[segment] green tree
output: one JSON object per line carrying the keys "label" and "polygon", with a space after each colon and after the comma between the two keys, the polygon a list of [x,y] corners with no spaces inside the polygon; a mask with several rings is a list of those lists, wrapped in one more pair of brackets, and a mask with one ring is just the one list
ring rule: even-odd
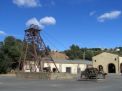
{"label": "green tree", "polygon": [[80,59],[81,53],[82,53],[79,46],[78,45],[74,45],[74,44],[70,46],[70,49],[65,51],[66,55],[70,58],[68,59]]}
{"label": "green tree", "polygon": [[21,54],[22,46],[22,41],[13,37],[14,36],[10,36],[6,37],[4,41],[2,47],[1,45],[0,53],[1,57],[0,55],[0,70],[1,74],[3,71],[4,73],[11,70],[12,69],[16,69],[18,65],[19,58]]}
{"label": "green tree", "polygon": [[96,55],[102,53],[100,52],[104,52],[99,48],[81,48],[77,45],[73,45],[75,44],[71,45],[69,50],[66,50],[64,51],[65,53],[69,58],[70,59],[84,59],[85,58],[87,60],[92,60],[92,57]]}

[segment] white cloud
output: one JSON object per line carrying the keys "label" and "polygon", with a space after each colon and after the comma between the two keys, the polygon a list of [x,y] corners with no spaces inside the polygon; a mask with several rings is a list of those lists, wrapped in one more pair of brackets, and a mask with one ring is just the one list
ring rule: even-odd
{"label": "white cloud", "polygon": [[95,15],[96,11],[93,11],[89,13],[89,16],[91,16]]}
{"label": "white cloud", "polygon": [[0,35],[5,35],[7,34],[3,31],[0,31]]}
{"label": "white cloud", "polygon": [[40,18],[40,22],[37,18],[34,17],[30,19],[26,22],[26,26],[28,27],[33,24],[39,26],[41,29],[48,25],[52,25],[56,24],[56,21],[54,17],[45,17],[41,19]]}
{"label": "white cloud", "polygon": [[43,25],[55,25],[56,23],[56,22],[55,18],[51,17],[47,17],[49,16],[45,17],[41,19],[40,18],[40,23]]}
{"label": "white cloud", "polygon": [[31,7],[40,7],[41,5],[40,1],[38,0],[13,0],[13,3],[17,5],[18,6]]}
{"label": "white cloud", "polygon": [[112,12],[108,12],[101,15],[97,18],[99,22],[103,22],[107,20],[110,20],[118,18],[121,14],[121,11],[110,11]]}
{"label": "white cloud", "polygon": [[41,28],[43,28],[43,24],[42,26],[39,21],[34,17],[30,19],[26,22],[26,26],[28,27],[33,24],[39,26]]}

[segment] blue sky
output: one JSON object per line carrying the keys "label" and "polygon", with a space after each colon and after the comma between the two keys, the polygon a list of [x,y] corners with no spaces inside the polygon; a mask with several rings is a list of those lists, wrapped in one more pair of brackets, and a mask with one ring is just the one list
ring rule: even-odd
{"label": "blue sky", "polygon": [[32,23],[39,25],[42,30],[41,34],[43,38],[46,43],[46,45],[49,45],[52,49],[61,50],[67,49],[72,44],[76,44],[82,47],[95,48],[93,47],[108,48],[112,48],[118,46],[122,46],[122,0],[1,0],[0,5],[0,41],[3,40],[6,36],[11,35],[16,37],[17,38],[23,39],[24,35],[24,30]]}

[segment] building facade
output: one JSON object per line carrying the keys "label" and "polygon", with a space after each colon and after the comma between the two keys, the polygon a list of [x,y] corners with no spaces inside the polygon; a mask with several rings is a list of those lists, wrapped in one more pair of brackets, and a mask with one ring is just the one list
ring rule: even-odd
{"label": "building facade", "polygon": [[[85,70],[88,66],[92,66],[92,61],[83,60],[85,61],[81,60],[68,60],[64,59],[66,60],[62,59],[54,59],[55,65],[54,65],[53,61],[44,62],[44,67],[45,71],[49,68],[51,72],[57,72],[56,67],[57,67],[59,72],[63,73],[78,74],[80,72]],[[39,67],[38,69],[37,65],[35,65],[33,61],[29,61],[29,62],[31,65],[28,64],[28,63],[24,65],[24,72],[39,72]]]}
{"label": "building facade", "polygon": [[[66,73],[76,74],[81,71],[84,71],[88,66],[92,66],[92,61],[86,60],[68,60],[68,58],[65,54],[57,52],[51,52],[51,57],[53,58],[54,62],[52,61],[47,60],[49,61],[47,61],[46,58],[41,60],[44,60],[41,62],[44,62],[44,65],[43,66],[45,71],[50,70],[52,72],[56,72],[56,70],[58,69],[59,72]],[[24,63],[24,71],[27,72],[39,72],[39,70],[40,70],[34,62],[35,61],[27,61],[25,65]],[[55,64],[53,63],[55,62]],[[57,69],[55,68],[57,67]],[[30,64],[32,65],[29,65]]]}
{"label": "building facade", "polygon": [[98,70],[102,70],[106,73],[114,73],[118,74],[122,73],[122,57],[119,56],[115,54],[104,52],[102,53],[97,55],[92,58],[93,67],[98,68]]}
{"label": "building facade", "polygon": [[[80,71],[84,71],[88,66],[92,66],[92,62],[91,61],[83,60],[85,61],[81,60],[60,60],[62,59],[58,60],[60,59],[56,59],[54,60],[57,67],[59,71],[60,72],[67,73],[76,74]],[[53,63],[51,62],[49,62],[51,69],[52,73],[53,72],[55,71],[55,67]],[[46,64],[45,62],[44,67],[48,67],[47,62]]]}

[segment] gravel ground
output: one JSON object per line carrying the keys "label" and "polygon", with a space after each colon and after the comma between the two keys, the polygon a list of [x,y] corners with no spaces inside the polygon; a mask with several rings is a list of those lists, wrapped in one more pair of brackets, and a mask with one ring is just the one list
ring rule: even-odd
{"label": "gravel ground", "polygon": [[114,75],[110,76],[109,76],[104,80],[96,80],[98,81],[94,80],[83,81],[69,80],[43,80],[27,79],[22,79],[14,77],[6,76],[0,76],[0,91],[122,91],[122,76]]}

